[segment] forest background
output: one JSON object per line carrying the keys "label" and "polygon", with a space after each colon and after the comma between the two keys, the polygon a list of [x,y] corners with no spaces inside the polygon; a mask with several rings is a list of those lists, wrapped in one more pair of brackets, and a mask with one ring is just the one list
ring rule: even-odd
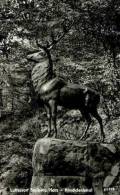
{"label": "forest background", "polygon": [[[48,127],[46,114],[42,106],[38,101],[34,92],[31,79],[31,73],[34,63],[28,62],[26,58],[28,54],[38,50],[36,43],[36,39],[40,41],[43,46],[53,41],[63,33],[66,35],[55,45],[51,51],[55,73],[69,83],[77,83],[89,86],[99,92],[101,96],[101,102],[99,112],[103,119],[104,129],[106,136],[106,142],[119,142],[120,136],[119,132],[120,120],[120,66],[119,68],[120,60],[120,4],[119,0],[41,0],[15,0],[7,1],[1,0],[0,3],[0,66],[0,106],[1,110],[0,127],[0,163],[1,169],[0,171],[2,183],[12,186],[16,185],[24,187],[29,186],[30,180],[32,173],[31,165],[32,151],[35,141],[45,135]],[[58,128],[59,138],[66,139],[77,139],[85,128],[85,124],[78,111],[63,109],[59,108],[58,117]],[[99,141],[99,125],[94,121],[88,133],[86,141]]]}

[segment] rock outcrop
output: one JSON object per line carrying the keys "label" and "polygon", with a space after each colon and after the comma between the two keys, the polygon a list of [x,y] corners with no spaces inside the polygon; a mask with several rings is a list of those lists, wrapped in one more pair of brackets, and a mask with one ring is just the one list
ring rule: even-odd
{"label": "rock outcrop", "polygon": [[[18,114],[22,112],[30,110],[31,91],[31,84],[29,72],[25,66],[25,64],[12,63],[8,64],[1,64],[0,71],[1,71],[0,76],[1,76],[0,81],[0,107],[2,111],[2,115],[5,115],[5,113],[11,112],[11,115],[13,111],[16,114]],[[6,68],[1,68],[1,67],[5,67]]]}
{"label": "rock outcrop", "polygon": [[47,195],[52,193],[61,195],[66,194],[82,194],[80,193],[88,195],[88,194],[92,195],[93,194],[100,195],[104,194],[104,190],[109,191],[111,186],[113,186],[116,181],[119,174],[119,162],[120,156],[118,156],[118,152],[116,147],[112,144],[92,143],[79,142],[70,140],[62,140],[50,138],[44,138],[38,140],[35,145],[33,155],[32,166],[33,164],[33,175],[31,185],[30,195],[42,195],[46,194]]}
{"label": "rock outcrop", "polygon": [[16,115],[18,111],[19,112],[20,112],[24,110],[28,110],[30,106],[29,104],[30,92],[30,87],[29,83],[30,81],[28,77],[28,73],[23,65],[17,64],[15,64],[10,67],[11,79],[13,89],[12,94],[13,97],[12,97],[14,104],[13,102],[14,111]]}

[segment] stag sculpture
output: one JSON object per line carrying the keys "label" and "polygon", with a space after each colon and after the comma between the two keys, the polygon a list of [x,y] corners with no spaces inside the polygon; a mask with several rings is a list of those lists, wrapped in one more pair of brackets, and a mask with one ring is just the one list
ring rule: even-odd
{"label": "stag sculpture", "polygon": [[81,113],[86,120],[87,122],[87,126],[81,138],[85,137],[91,123],[91,116],[93,116],[98,122],[100,126],[101,134],[101,140],[103,141],[105,137],[105,135],[103,129],[102,119],[98,113],[98,112],[97,108],[100,101],[100,95],[96,91],[89,88],[85,86],[82,86],[78,84],[67,84],[64,80],[60,78],[55,76],[53,72],[53,65],[51,55],[50,53],[51,45],[47,46],[43,46],[37,42],[37,44],[39,47],[39,51],[28,55],[27,59],[35,62],[35,66],[33,67],[32,74],[31,73],[34,88],[37,93],[39,97],[43,102],[46,110],[47,116],[49,123],[49,128],[46,137],[48,137],[52,136],[52,131],[54,137],[57,137],[57,126],[56,122],[57,114],[57,109],[58,105],[71,109],[79,109]]}

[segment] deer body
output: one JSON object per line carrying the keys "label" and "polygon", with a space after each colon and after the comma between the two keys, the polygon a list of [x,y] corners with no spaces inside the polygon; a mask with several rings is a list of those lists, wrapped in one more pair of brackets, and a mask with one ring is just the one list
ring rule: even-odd
{"label": "deer body", "polygon": [[35,62],[35,65],[32,71],[32,79],[35,90],[38,94],[41,100],[43,101],[46,111],[49,124],[48,134],[45,136],[51,136],[51,132],[53,131],[54,132],[54,136],[57,137],[57,126],[56,122],[57,112],[57,107],[58,105],[71,109],[79,109],[84,118],[86,119],[87,123],[87,127],[85,130],[81,139],[86,136],[86,134],[90,126],[91,122],[91,116],[95,117],[99,123],[101,132],[101,139],[104,140],[105,135],[103,129],[102,119],[99,115],[97,109],[98,105],[100,101],[100,95],[95,91],[91,89],[84,86],[82,86],[78,84],[68,84],[61,79],[62,78],[56,77],[53,74],[53,73],[51,65],[52,65],[50,60],[48,56],[47,55],[45,56],[46,51],[42,48],[41,52],[31,54],[27,56],[27,59]]}
{"label": "deer body", "polygon": [[[67,84],[67,85],[62,88],[61,88],[60,92],[59,101],[60,105],[67,107],[67,108],[76,109],[82,110],[83,107],[83,110],[86,106],[89,111],[93,105],[93,100],[96,106],[95,100],[98,104],[99,102],[99,98],[100,98],[98,94],[97,93],[97,92],[90,90],[89,89],[89,88],[82,86],[81,86],[77,84]],[[93,96],[90,95],[92,94]]]}

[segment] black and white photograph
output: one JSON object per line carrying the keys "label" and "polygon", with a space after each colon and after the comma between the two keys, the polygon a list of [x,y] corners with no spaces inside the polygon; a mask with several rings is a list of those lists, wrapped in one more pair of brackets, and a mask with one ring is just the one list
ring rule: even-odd
{"label": "black and white photograph", "polygon": [[118,0],[0,0],[0,195],[120,195],[120,1]]}

